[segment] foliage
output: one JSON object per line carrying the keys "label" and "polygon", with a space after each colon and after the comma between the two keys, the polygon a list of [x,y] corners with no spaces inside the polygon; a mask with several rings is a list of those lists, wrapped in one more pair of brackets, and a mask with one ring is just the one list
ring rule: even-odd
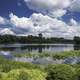
{"label": "foliage", "polygon": [[[17,62],[19,61],[15,62],[17,61],[8,60],[1,56],[0,57],[0,80],[80,80],[80,64],[71,65],[65,64],[54,64],[46,66],[44,65],[38,65],[30,63],[24,62]],[[49,57],[50,55],[50,57],[52,56],[54,58],[61,59],[72,56],[72,57],[75,56],[80,56],[80,51],[71,51],[67,52],[53,53],[51,53],[51,54],[47,52],[48,53],[38,53],[40,54],[36,53],[32,54],[30,52],[29,56],[27,53],[27,55],[25,54],[26,57],[46,57],[44,56]],[[25,55],[22,55],[19,57],[23,56]]]}
{"label": "foliage", "polygon": [[59,65],[49,66],[47,70],[48,70],[48,75],[46,79],[49,80],[75,80],[75,71],[71,66],[63,64]]}
{"label": "foliage", "polygon": [[23,68],[30,69],[38,69],[43,70],[40,66],[35,64],[24,62],[18,62],[10,60],[5,59],[1,57],[0,58],[0,71],[3,72],[8,72],[13,69],[19,69]]}
{"label": "foliage", "polygon": [[0,80],[77,80],[79,78],[80,74],[80,64],[74,65],[61,64],[47,65],[49,66],[45,65],[47,66],[44,65],[44,66],[32,64],[33,63],[27,63],[21,62],[11,61],[7,60],[2,57],[0,57]]}
{"label": "foliage", "polygon": [[70,57],[80,57],[80,50],[73,50],[75,51],[71,51],[57,52],[50,52],[36,53],[22,53],[24,54],[20,53],[14,53],[12,54],[16,57],[30,57],[28,58],[35,57],[33,58],[37,57],[39,58],[39,57],[43,58],[41,57],[52,57],[54,59],[62,59]]}
{"label": "foliage", "polygon": [[16,70],[11,70],[11,71],[7,73],[4,79],[7,80],[46,80],[45,77],[47,75],[39,70],[35,69],[27,70],[29,69],[14,69]]}
{"label": "foliage", "polygon": [[80,80],[80,67],[78,68],[76,68],[76,76],[77,80]]}
{"label": "foliage", "polygon": [[74,51],[69,51],[59,52],[55,54],[51,55],[54,57],[52,58],[58,59],[62,59],[70,57],[79,57],[80,55],[80,50],[76,50]]}
{"label": "foliage", "polygon": [[9,44],[14,43],[73,43],[73,40],[70,40],[62,38],[54,38],[56,37],[52,38],[54,37],[50,38],[46,38],[42,36],[39,34],[39,36],[34,36],[30,35],[26,36],[20,36],[6,35],[0,35],[0,44],[7,44],[11,43]]}
{"label": "foliage", "polygon": [[5,59],[2,57],[0,57],[0,80],[45,80],[45,75],[46,77],[45,71],[38,65],[34,65],[36,64],[22,62],[10,61],[6,59]]}

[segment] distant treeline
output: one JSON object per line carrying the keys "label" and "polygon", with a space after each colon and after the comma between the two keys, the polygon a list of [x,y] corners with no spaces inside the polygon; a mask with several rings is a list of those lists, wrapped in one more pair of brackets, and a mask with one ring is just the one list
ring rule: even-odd
{"label": "distant treeline", "polygon": [[4,44],[5,42],[5,44],[9,43],[13,44],[11,43],[30,43],[28,44],[33,43],[73,43],[73,40],[66,39],[62,38],[58,38],[54,37],[48,38],[43,37],[40,33],[39,36],[34,36],[30,35],[26,36],[20,36],[6,35],[0,35],[0,44]]}

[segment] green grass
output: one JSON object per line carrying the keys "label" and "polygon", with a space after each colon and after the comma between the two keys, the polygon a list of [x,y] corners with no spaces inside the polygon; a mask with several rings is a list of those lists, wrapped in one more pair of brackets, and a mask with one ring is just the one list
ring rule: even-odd
{"label": "green grass", "polygon": [[80,57],[80,50],[75,50],[73,51],[69,51],[61,52],[54,54],[52,54],[53,58],[62,59],[70,57],[76,57],[74,56],[79,57]]}
{"label": "green grass", "polygon": [[14,53],[12,54],[16,57],[24,57],[28,58],[35,57],[42,57],[40,58],[45,57],[51,57],[55,59],[63,59],[68,57],[72,57],[77,56],[75,57],[80,57],[80,50],[73,50],[75,51],[71,51],[57,52],[49,52],[37,53],[38,52],[34,53],[19,53],[21,54],[17,53],[18,54]]}

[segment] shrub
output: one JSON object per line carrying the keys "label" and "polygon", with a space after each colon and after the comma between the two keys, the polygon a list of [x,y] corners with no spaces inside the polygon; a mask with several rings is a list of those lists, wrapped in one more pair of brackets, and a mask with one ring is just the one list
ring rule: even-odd
{"label": "shrub", "polygon": [[6,74],[5,80],[46,80],[45,77],[47,75],[43,72],[39,70],[35,69],[28,70],[26,69],[14,69],[16,70],[12,70]]}
{"label": "shrub", "polygon": [[80,68],[77,68],[76,70],[76,74],[77,80],[80,80]]}
{"label": "shrub", "polygon": [[48,80],[75,80],[75,71],[71,66],[64,64],[58,64],[60,65],[49,66],[48,69],[48,74],[46,78]]}

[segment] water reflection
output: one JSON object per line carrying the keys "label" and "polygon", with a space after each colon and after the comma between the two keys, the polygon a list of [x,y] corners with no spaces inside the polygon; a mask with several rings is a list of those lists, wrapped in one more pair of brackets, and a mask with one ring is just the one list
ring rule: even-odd
{"label": "water reflection", "polygon": [[14,44],[12,45],[0,45],[0,55],[3,56],[8,59],[18,61],[27,62],[31,62],[35,64],[44,64],[42,65],[47,64],[54,64],[52,63],[57,64],[64,64],[62,63],[69,64],[80,64],[80,57],[75,57],[77,56],[71,57],[70,57],[63,59],[60,60],[54,59],[50,57],[36,58],[34,57],[30,58],[20,57],[22,58],[16,57],[14,57],[13,54],[10,53],[15,52],[16,54],[19,53],[24,53],[35,52],[39,52],[40,53],[48,51],[49,52],[55,52],[66,51],[75,50],[79,50],[80,49],[80,45],[72,44],[33,44],[35,45],[29,44]]}
{"label": "water reflection", "polygon": [[80,44],[78,45],[79,44],[74,44],[74,50],[80,50]]}
{"label": "water reflection", "polygon": [[74,45],[72,44],[15,44],[11,45],[0,45],[0,51],[4,50],[2,51],[7,51],[14,52],[12,51],[20,53],[19,52],[25,53],[23,52],[39,52],[40,53],[48,51],[50,52],[54,52],[67,51],[74,50],[74,47],[76,49]]}

